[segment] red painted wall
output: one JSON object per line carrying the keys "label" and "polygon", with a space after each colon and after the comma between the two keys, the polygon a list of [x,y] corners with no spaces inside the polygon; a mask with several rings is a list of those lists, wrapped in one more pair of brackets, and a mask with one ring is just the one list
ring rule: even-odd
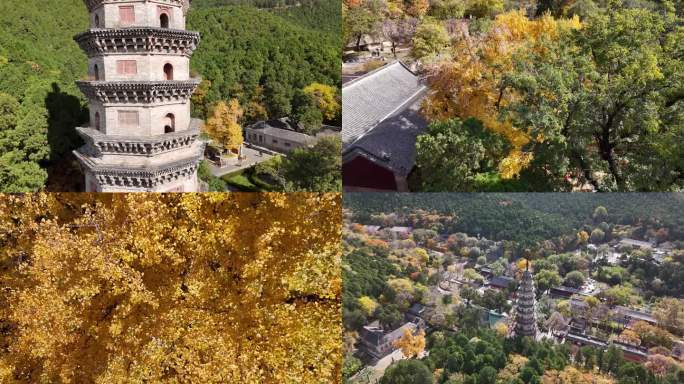
{"label": "red painted wall", "polygon": [[376,164],[362,156],[357,156],[352,160],[343,164],[343,186],[361,187],[384,190],[398,190],[393,172]]}

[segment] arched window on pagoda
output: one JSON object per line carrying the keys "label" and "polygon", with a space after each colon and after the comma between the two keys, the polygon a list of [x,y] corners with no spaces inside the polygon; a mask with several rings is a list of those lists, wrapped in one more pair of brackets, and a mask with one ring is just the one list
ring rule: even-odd
{"label": "arched window on pagoda", "polygon": [[95,28],[99,28],[100,26],[100,19],[98,14],[96,14],[94,18],[94,22]]}
{"label": "arched window on pagoda", "polygon": [[100,131],[101,127],[100,119],[100,115],[99,112],[96,112],[95,115],[95,129],[99,131]]}
{"label": "arched window on pagoda", "polygon": [[168,14],[164,13],[161,13],[160,18],[160,27],[163,28],[169,28],[169,18]]}
{"label": "arched window on pagoda", "polygon": [[169,113],[165,116],[164,121],[164,133],[171,133],[175,132],[175,117],[174,115]]}
{"label": "arched window on pagoda", "polygon": [[93,68],[94,76],[95,81],[99,81],[100,80],[99,75],[99,68],[97,64],[95,64]]}
{"label": "arched window on pagoda", "polygon": [[164,79],[167,80],[173,80],[173,66],[169,63],[163,66],[165,67],[163,68],[164,72]]}

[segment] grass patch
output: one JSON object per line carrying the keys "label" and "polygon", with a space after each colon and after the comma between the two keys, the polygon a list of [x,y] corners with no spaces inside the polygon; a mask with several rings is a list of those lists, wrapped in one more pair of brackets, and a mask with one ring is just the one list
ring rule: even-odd
{"label": "grass patch", "polygon": [[198,172],[198,176],[200,179],[208,184],[210,192],[224,192],[226,189],[226,185],[225,181],[220,178],[216,177],[212,175],[208,164],[206,160],[202,160],[200,164]]}
{"label": "grass patch", "polygon": [[225,175],[221,177],[227,184],[241,191],[250,192],[258,192],[262,190],[251,182],[249,178],[246,174],[246,170],[242,170],[237,172],[236,172]]}
{"label": "grass patch", "polygon": [[273,191],[275,190],[274,186],[261,179],[255,172],[254,174],[250,175],[250,181],[256,186],[260,188],[265,191]]}
{"label": "grass patch", "polygon": [[474,190],[484,192],[527,192],[529,188],[518,180],[514,179],[511,180],[501,179],[498,173],[490,173],[482,173],[475,176],[475,185]]}

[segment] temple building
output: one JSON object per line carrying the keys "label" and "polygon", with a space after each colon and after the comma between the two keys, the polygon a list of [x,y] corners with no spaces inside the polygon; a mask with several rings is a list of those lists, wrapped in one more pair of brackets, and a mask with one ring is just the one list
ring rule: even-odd
{"label": "temple building", "polygon": [[517,291],[517,295],[515,313],[515,320],[513,332],[513,336],[525,336],[535,338],[537,335],[537,327],[535,311],[536,309],[535,290],[532,273],[529,270],[529,261]]}
{"label": "temple building", "polygon": [[89,74],[87,79],[76,83],[88,99],[90,112],[89,126],[75,128],[86,144],[74,152],[85,175],[86,192],[190,192],[198,190],[197,169],[204,150],[204,143],[198,140],[201,121],[190,118],[190,98],[201,80],[190,77],[190,57],[200,41],[199,33],[185,30],[185,19],[192,0],[85,0],[90,16],[90,29],[74,38],[87,55]]}
{"label": "temple building", "polygon": [[420,78],[401,63],[397,61],[344,84],[342,91],[343,186],[345,191],[352,192],[375,191],[409,191],[408,178],[415,165],[417,137],[426,131],[427,121],[419,114],[420,104],[428,90]]}

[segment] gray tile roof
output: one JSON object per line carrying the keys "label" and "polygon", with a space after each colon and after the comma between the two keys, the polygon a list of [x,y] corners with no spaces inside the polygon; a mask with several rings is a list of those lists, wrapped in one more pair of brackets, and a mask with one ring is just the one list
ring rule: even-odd
{"label": "gray tile roof", "polygon": [[503,288],[508,288],[508,287],[511,282],[515,282],[515,279],[505,276],[496,276],[498,277],[494,277],[489,281],[489,285]]}
{"label": "gray tile roof", "polygon": [[[360,155],[381,166],[390,170],[398,176],[407,176],[414,167],[416,154],[415,145],[417,136],[424,133],[427,123],[418,111],[422,94],[419,94],[410,106],[397,115],[392,116],[366,132],[364,135],[343,150],[344,161],[348,161]],[[345,133],[343,127],[343,138]]]}
{"label": "gray tile roof", "polygon": [[307,144],[315,142],[316,138],[305,134],[288,129],[282,128],[274,127],[274,122],[271,121],[267,122],[262,121],[248,127],[250,129],[258,132],[285,140],[298,143]]}
{"label": "gray tile roof", "polygon": [[[418,96],[425,92],[425,86],[421,84],[420,79],[399,62],[387,65],[344,85],[342,90],[343,110],[342,139],[345,149],[349,147],[360,138],[376,127],[382,122],[395,115],[416,102]],[[405,125],[411,121],[402,121]]]}
{"label": "gray tile roof", "polygon": [[406,329],[411,330],[409,331],[414,332],[417,327],[417,325],[409,322],[410,323],[406,323],[400,327],[386,334],[385,333],[384,339],[389,342],[392,342],[402,337]]}

